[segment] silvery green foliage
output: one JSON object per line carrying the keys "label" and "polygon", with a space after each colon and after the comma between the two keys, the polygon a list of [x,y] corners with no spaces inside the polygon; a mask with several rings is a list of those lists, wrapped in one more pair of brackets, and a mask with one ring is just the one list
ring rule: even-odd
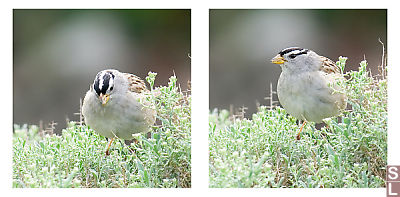
{"label": "silvery green foliage", "polygon": [[181,92],[177,85],[177,77],[171,76],[168,86],[153,87],[156,73],[149,73],[148,81],[154,94],[147,99],[153,103],[157,113],[158,123],[152,128],[150,138],[145,134],[136,135],[137,142],[127,145],[121,140],[116,140],[111,147],[111,154],[106,157],[104,153],[107,142],[106,138],[100,136],[90,128],[71,122],[68,128],[64,129],[61,136],[53,135],[40,135],[39,128],[35,126],[15,126],[13,140],[13,187],[85,187],[109,187],[162,187],[166,188],[191,187],[191,120],[190,115],[191,97],[190,92]]}
{"label": "silvery green foliage", "polygon": [[[361,187],[376,188],[385,186],[385,167],[387,163],[387,82],[386,77],[372,77],[367,70],[367,61],[362,61],[358,70],[345,73],[346,81],[339,82],[348,97],[348,109],[338,118],[326,119],[326,125],[319,130],[312,123],[308,123],[304,129],[300,141],[295,139],[299,127],[295,119],[287,114],[284,109],[278,107],[271,109],[261,105],[258,113],[254,114],[251,120],[234,118],[227,110],[215,110],[210,113],[209,120],[210,187],[255,187],[259,188],[274,187],[299,187],[303,188],[336,187]],[[341,57],[337,63],[343,73],[346,59]]]}

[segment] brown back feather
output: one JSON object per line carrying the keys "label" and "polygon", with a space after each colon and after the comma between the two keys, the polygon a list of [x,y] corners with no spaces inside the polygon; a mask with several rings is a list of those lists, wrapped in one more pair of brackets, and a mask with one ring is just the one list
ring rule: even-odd
{"label": "brown back feather", "polygon": [[133,74],[128,73],[124,73],[124,76],[125,74],[128,80],[129,86],[128,90],[129,89],[131,92],[140,93],[141,93],[145,91],[148,91],[145,84],[143,80],[139,77]]}
{"label": "brown back feather", "polygon": [[320,66],[320,71],[322,71],[328,74],[333,73],[339,74],[340,72],[340,70],[336,64],[331,60],[325,57],[323,57],[321,56],[323,63],[321,67]]}

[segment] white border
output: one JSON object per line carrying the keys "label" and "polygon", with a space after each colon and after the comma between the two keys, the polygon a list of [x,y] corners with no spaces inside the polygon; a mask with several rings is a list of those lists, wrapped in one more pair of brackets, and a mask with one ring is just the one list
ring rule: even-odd
{"label": "white border", "polygon": [[400,139],[400,98],[400,76],[396,76],[400,74],[400,62],[398,54],[400,53],[399,49],[400,43],[400,32],[398,22],[398,20],[400,17],[399,9],[394,8],[390,7],[388,11],[388,49],[389,53],[388,58],[388,112],[389,113],[388,118],[388,164],[395,165],[400,165],[400,142],[396,140]]}
{"label": "white border", "polygon": [[[1,60],[3,73],[0,78],[2,86],[1,91],[5,96],[1,96],[2,111],[1,122],[3,135],[2,148],[3,161],[1,167],[1,185],[6,196],[20,196],[24,195],[45,196],[61,195],[66,196],[76,195],[89,196],[131,195],[140,196],[171,196],[206,195],[219,196],[223,195],[236,196],[319,196],[385,196],[385,189],[208,189],[208,89],[209,85],[208,76],[209,53],[208,44],[209,40],[208,13],[209,9],[222,9],[227,8],[240,9],[303,8],[389,8],[388,15],[388,48],[390,52],[389,57],[389,115],[388,160],[389,164],[400,164],[400,156],[397,152],[400,148],[400,144],[395,140],[400,139],[399,118],[400,109],[399,84],[400,78],[395,75],[399,73],[400,66],[398,58],[399,35],[398,23],[400,16],[399,11],[394,2],[382,1],[371,3],[352,1],[331,1],[330,5],[316,1],[253,1],[249,0],[243,1],[226,0],[206,1],[178,1],[174,0],[144,1],[133,1],[127,2],[115,1],[79,1],[75,0],[63,1],[27,1],[2,2],[0,18],[2,26],[1,47]],[[192,189],[187,189],[51,189],[11,189],[11,162],[12,152],[11,148],[12,102],[12,66],[12,8],[157,8],[161,9],[166,8],[192,9],[192,48],[191,52],[192,62],[192,92],[193,96],[192,109]]]}
{"label": "white border", "polygon": [[192,81],[192,158],[192,188],[208,188],[208,166],[208,116],[209,112],[208,108],[209,104],[209,59],[209,28],[208,24],[209,16],[208,12],[205,13],[206,7],[201,7],[203,8],[192,9],[192,54],[192,73],[191,77]]}

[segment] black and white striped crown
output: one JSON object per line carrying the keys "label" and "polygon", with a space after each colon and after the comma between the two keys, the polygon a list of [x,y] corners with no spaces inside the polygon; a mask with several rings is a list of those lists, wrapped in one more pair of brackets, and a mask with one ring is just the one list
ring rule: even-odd
{"label": "black and white striped crown", "polygon": [[311,50],[301,48],[299,47],[291,47],[284,49],[278,53],[283,57],[284,55],[288,55],[287,56],[293,59],[294,58],[300,55],[306,54]]}
{"label": "black and white striped crown", "polygon": [[102,71],[97,74],[95,79],[94,81],[93,88],[99,97],[101,92],[103,95],[106,94],[107,90],[108,90],[112,91],[114,86],[114,81],[115,75],[111,72],[113,71]]}

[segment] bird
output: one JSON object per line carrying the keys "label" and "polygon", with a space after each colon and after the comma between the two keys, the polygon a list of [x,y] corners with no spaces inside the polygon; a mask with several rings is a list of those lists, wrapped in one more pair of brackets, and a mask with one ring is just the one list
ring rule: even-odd
{"label": "bird", "polygon": [[281,50],[271,61],[272,63],[280,65],[282,71],[279,78],[277,86],[277,94],[280,103],[283,107],[290,115],[303,122],[296,137],[300,141],[300,134],[303,128],[308,121],[320,123],[326,118],[333,117],[339,115],[342,110],[347,107],[346,96],[336,82],[345,79],[340,69],[333,61],[326,57],[319,55],[311,50],[298,47],[291,47]]}
{"label": "bird", "polygon": [[110,147],[115,137],[116,137],[126,140],[134,139],[133,134],[147,132],[155,122],[156,112],[152,104],[145,99],[149,94],[150,91],[146,88],[144,81],[134,74],[126,73],[121,72],[115,69],[107,69],[99,72],[85,95],[82,107],[82,113],[84,117],[85,124],[91,127],[96,132],[102,136],[111,139],[106,149],[106,155],[109,155]]}

